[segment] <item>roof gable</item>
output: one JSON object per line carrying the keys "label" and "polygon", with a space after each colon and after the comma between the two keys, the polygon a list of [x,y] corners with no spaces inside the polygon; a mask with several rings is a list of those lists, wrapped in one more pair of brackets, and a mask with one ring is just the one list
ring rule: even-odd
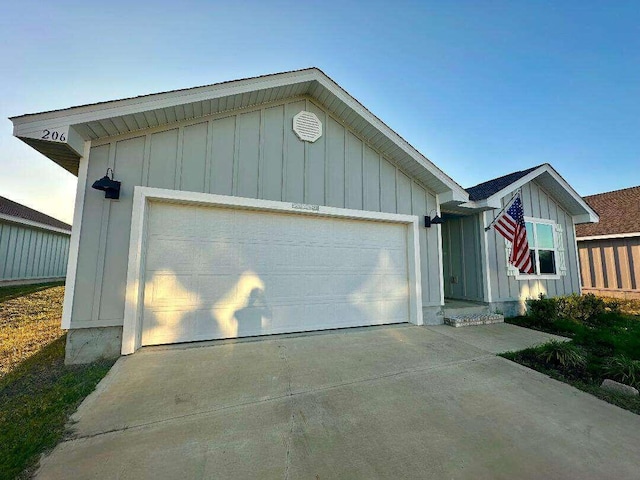
{"label": "roof gable", "polygon": [[511,173],[466,189],[472,199],[472,200],[457,207],[459,211],[468,210],[482,210],[502,208],[502,198],[518,189],[529,182],[534,181],[557,200],[572,216],[574,223],[598,222],[598,215],[550,164],[546,163],[526,170]]}
{"label": "roof gable", "polygon": [[60,230],[71,233],[71,226],[45,214],[8,199],[0,196],[0,219],[7,220],[42,228]]}
{"label": "roof gable", "polygon": [[528,169],[508,174],[479,184],[465,189],[469,194],[470,201],[476,201],[483,200],[506,188],[529,173],[540,167],[540,165]]}
{"label": "roof gable", "polygon": [[580,225],[576,227],[576,232],[578,237],[585,237],[609,235],[620,235],[636,233],[640,234],[640,186],[639,186],[583,197],[587,202],[600,215],[600,222],[596,224],[592,224]]}
{"label": "roof gable", "polygon": [[[11,118],[14,125],[14,135],[76,175],[78,160],[84,150],[84,142],[170,124],[184,120],[260,105],[294,97],[309,97],[325,107],[336,119],[346,125],[372,147],[394,161],[407,173],[413,176],[429,189],[440,196],[440,202],[462,203],[468,200],[468,195],[464,189],[319,69],[311,68],[185,89],[87,105]],[[57,139],[43,138],[44,130],[57,133]]]}

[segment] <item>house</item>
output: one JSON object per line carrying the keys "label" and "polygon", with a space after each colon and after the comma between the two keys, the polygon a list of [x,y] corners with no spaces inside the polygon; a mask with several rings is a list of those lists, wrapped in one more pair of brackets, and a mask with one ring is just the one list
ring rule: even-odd
{"label": "house", "polygon": [[66,275],[71,227],[56,219],[6,198],[0,196],[0,286],[35,283],[40,283],[64,280]]}
{"label": "house", "polygon": [[[490,189],[475,198],[321,71],[313,68],[12,118],[14,135],[79,177],[62,324],[68,329],[67,362],[85,362],[97,357],[131,353],[146,345],[404,322],[418,325],[443,323],[444,297],[480,300],[489,308],[517,310],[525,297],[543,291],[553,294],[580,290],[573,224],[598,220],[597,216],[550,166],[543,165],[508,184],[496,179]],[[509,276],[504,259],[504,240],[482,229],[517,187],[528,193],[527,215],[562,227],[566,233],[552,251],[567,262],[531,277]],[[446,214],[445,230],[426,219]],[[98,179],[107,191],[91,188]]]}
{"label": "house", "polygon": [[577,239],[583,291],[599,295],[623,298],[640,298],[640,186],[583,197],[587,202],[600,216],[600,224],[577,225]]}

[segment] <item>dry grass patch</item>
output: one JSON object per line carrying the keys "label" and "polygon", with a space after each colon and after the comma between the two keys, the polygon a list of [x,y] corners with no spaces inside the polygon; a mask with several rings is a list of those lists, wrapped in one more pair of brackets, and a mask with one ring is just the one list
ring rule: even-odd
{"label": "dry grass patch", "polygon": [[47,345],[64,334],[60,326],[62,306],[64,294],[64,286],[54,286],[6,300],[0,304],[0,377],[6,375],[20,363],[33,355]]}

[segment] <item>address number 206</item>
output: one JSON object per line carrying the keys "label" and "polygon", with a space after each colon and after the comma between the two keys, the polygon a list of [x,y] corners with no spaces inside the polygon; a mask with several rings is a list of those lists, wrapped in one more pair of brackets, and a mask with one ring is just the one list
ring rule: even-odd
{"label": "address number 206", "polygon": [[42,133],[41,139],[57,141],[64,142],[66,141],[66,137],[64,132],[57,132],[59,131],[45,129]]}

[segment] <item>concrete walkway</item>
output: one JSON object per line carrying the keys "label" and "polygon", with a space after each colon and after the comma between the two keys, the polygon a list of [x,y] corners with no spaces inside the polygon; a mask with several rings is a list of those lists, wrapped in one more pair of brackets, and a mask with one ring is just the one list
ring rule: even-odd
{"label": "concrete walkway", "polygon": [[39,479],[168,479],[173,478],[258,479],[423,479],[427,478],[512,479],[562,478],[566,479],[637,478],[640,467],[640,417],[492,354],[498,349],[511,350],[546,341],[548,336],[505,324],[460,329],[401,325],[337,331],[303,336],[280,336],[258,341],[147,349],[121,359],[77,412],[74,437],[59,445],[42,463]]}

